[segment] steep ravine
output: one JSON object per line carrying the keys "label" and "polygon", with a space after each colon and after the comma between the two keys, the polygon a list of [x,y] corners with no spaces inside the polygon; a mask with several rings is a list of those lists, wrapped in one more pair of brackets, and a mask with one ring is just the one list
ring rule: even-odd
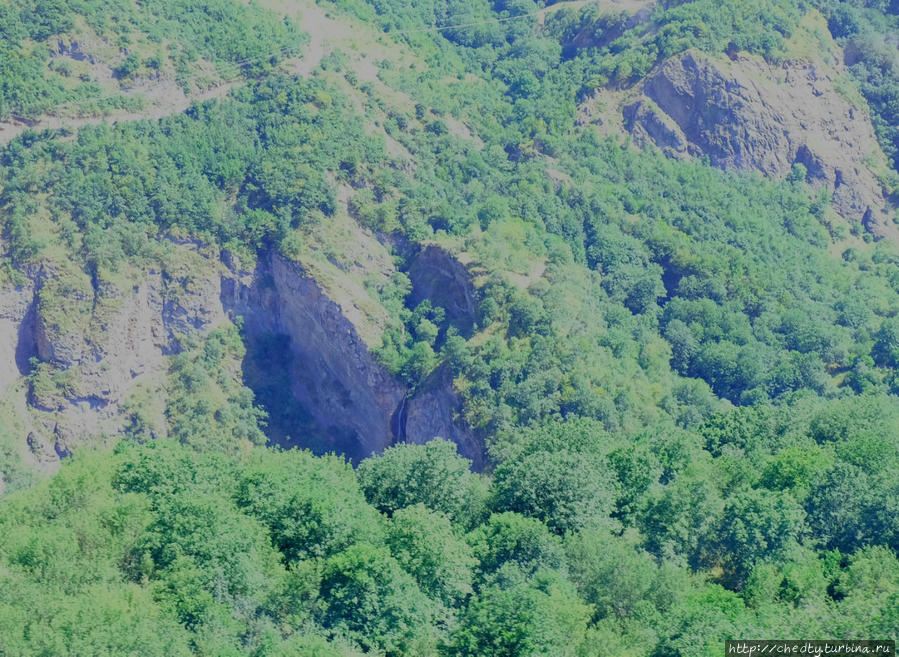
{"label": "steep ravine", "polygon": [[222,306],[231,317],[243,317],[245,334],[250,343],[270,335],[287,335],[291,357],[291,391],[294,398],[311,416],[315,430],[331,440],[333,447],[357,458],[379,451],[391,443],[390,417],[406,395],[406,389],[378,363],[340,308],[298,264],[289,262],[277,255],[263,256],[253,272],[226,272],[222,279]]}
{"label": "steep ravine", "polygon": [[203,336],[230,319],[242,318],[249,353],[256,342],[277,337],[289,352],[280,359],[288,369],[291,403],[296,403],[308,421],[303,427],[280,427],[290,439],[279,444],[342,452],[354,460],[377,453],[397,441],[421,443],[438,436],[457,442],[460,452],[481,468],[484,462],[483,445],[460,418],[460,403],[448,374],[440,369],[414,393],[380,364],[341,308],[301,265],[274,254],[261,255],[253,271],[242,270],[235,258],[204,253],[195,244],[180,245],[205,264],[194,269],[188,279],[157,271],[148,271],[142,283],[126,290],[105,290],[103,301],[81,299],[96,310],[74,330],[61,330],[51,322],[49,309],[41,307],[41,292],[52,273],[42,269],[29,274],[24,285],[0,287],[0,395],[30,370],[29,359],[35,357],[56,372],[71,372],[68,385],[57,394],[39,398],[32,389],[26,439],[36,464],[51,468],[58,459],[103,433],[114,433],[123,423],[122,405],[135,385],[167,370],[166,356],[181,351],[186,335]]}
{"label": "steep ravine", "polygon": [[293,397],[311,418],[314,430],[331,443],[330,447],[356,459],[378,452],[397,441],[421,443],[437,436],[456,442],[461,453],[472,460],[477,468],[482,466],[484,459],[481,443],[459,418],[459,401],[452,389],[452,379],[445,376],[433,376],[414,394],[379,363],[342,310],[300,265],[275,254],[262,258],[253,273],[229,271],[222,279],[222,306],[230,316],[243,318],[248,343],[273,335],[287,336],[291,353],[290,378]]}

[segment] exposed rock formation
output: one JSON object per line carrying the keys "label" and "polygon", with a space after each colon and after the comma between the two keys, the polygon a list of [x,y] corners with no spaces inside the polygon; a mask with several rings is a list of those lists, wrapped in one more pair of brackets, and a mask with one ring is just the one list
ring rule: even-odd
{"label": "exposed rock formation", "polygon": [[[329,448],[357,459],[376,453],[399,439],[422,443],[436,436],[459,441],[461,451],[479,465],[483,463],[482,446],[458,418],[458,403],[449,375],[434,376],[407,404],[408,389],[376,360],[347,314],[302,266],[277,255],[264,255],[253,271],[242,271],[232,256],[204,253],[194,244],[179,245],[195,259],[189,276],[150,270],[134,288],[118,289],[109,285],[70,289],[66,299],[43,293],[56,273],[42,268],[26,278],[25,284],[0,290],[0,392],[29,371],[29,359],[35,355],[52,372],[65,373],[65,385],[49,393],[32,391],[33,418],[29,420],[28,444],[37,461],[54,461],[97,434],[117,431],[121,426],[120,405],[138,382],[167,371],[166,355],[181,352],[186,336],[204,336],[230,318],[242,317],[248,339],[268,334],[288,336],[292,358],[290,376],[292,396],[312,419],[316,432],[329,441]],[[69,327],[64,321],[67,313],[51,306],[50,298],[81,310],[82,318]],[[405,417],[401,436],[396,424],[398,412]]]}
{"label": "exposed rock formation", "polygon": [[448,366],[442,365],[435,370],[417,393],[409,399],[403,409],[405,414],[402,440],[415,443],[425,442],[436,435],[456,443],[460,454],[472,460],[474,469],[480,470],[484,467],[486,458],[482,440],[475,435],[463,419],[461,401],[454,391],[451,372]]}
{"label": "exposed rock formation", "polygon": [[298,403],[307,410],[322,433],[333,438],[334,448],[345,451],[356,459],[381,450],[392,443],[391,417],[406,394],[406,387],[394,378],[378,363],[349,320],[300,265],[275,255],[260,263],[255,274],[244,282],[224,280],[222,300],[232,315],[244,317],[246,328],[251,337],[267,333],[288,335],[293,356],[292,391]]}
{"label": "exposed rock formation", "polygon": [[36,411],[30,419],[29,446],[37,461],[55,460],[70,453],[75,446],[98,434],[117,430],[121,425],[119,407],[133,387],[147,376],[166,371],[165,355],[180,351],[184,335],[204,335],[227,319],[219,301],[220,275],[214,265],[186,280],[174,280],[159,270],[146,272],[140,284],[122,289],[105,283],[84,290],[57,285],[59,273],[48,264],[29,272],[24,284],[0,289],[0,333],[4,339],[0,354],[0,393],[31,369],[29,361],[34,356],[52,373],[63,374],[64,385],[52,390],[31,390],[30,401]]}
{"label": "exposed rock formation", "polygon": [[35,353],[35,346],[33,341],[35,317],[35,306],[34,285],[29,279],[25,284],[0,288],[0,395],[20,376],[28,373],[28,361]]}
{"label": "exposed rock formation", "polygon": [[441,247],[435,246],[428,246],[415,256],[411,263],[408,274],[412,284],[412,291],[409,300],[413,307],[428,298],[434,305],[443,307],[450,324],[458,329],[466,338],[470,335],[477,318],[476,294],[469,273],[461,262]]}
{"label": "exposed rock formation", "polygon": [[706,156],[713,165],[728,170],[755,170],[772,177],[783,177],[798,163],[806,167],[808,181],[833,191],[834,209],[847,219],[864,222],[867,228],[879,236],[896,233],[880,183],[867,162],[880,151],[869,118],[838,91],[839,70],[811,62],[794,62],[775,67],[756,57],[738,56],[731,60],[712,58],[693,50],[665,61],[632,91],[622,108],[626,127],[638,144],[653,143],[671,157]]}
{"label": "exposed rock formation", "polygon": [[[244,317],[244,325],[250,339],[268,334],[288,335],[292,355],[292,393],[298,403],[308,411],[320,433],[331,441],[332,448],[356,459],[378,452],[397,441],[422,443],[437,436],[456,441],[462,454],[481,467],[484,461],[483,445],[459,417],[460,401],[454,392],[451,376],[439,369],[414,396],[378,362],[338,304],[333,301],[301,265],[275,255],[259,263],[255,272],[232,275],[223,279],[222,300],[229,314]],[[438,266],[433,281],[444,281],[445,270]],[[442,306],[443,297],[439,297],[434,303]],[[449,289],[444,285],[440,291],[445,295]]]}

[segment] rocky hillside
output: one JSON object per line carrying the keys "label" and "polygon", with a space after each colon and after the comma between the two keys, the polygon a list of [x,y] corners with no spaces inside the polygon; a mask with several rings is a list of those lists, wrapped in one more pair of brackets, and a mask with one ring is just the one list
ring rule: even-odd
{"label": "rocky hillside", "polygon": [[[485,463],[484,430],[454,389],[471,385],[445,364],[411,385],[384,357],[396,329],[397,308],[366,288],[392,286],[397,275],[407,284],[406,308],[437,307],[443,328],[424,318],[441,335],[447,330],[476,344],[484,339],[481,289],[490,270],[527,289],[540,280],[545,264],[502,264],[480,246],[473,249],[487,270],[471,265],[473,243],[449,248],[401,239],[370,215],[384,212],[382,183],[357,175],[337,185],[338,222],[328,229],[301,230],[308,245],[286,257],[273,248],[247,259],[255,265],[243,272],[240,257],[200,239],[166,238],[167,263],[135,269],[123,277],[74,268],[64,259],[39,254],[24,261],[2,290],[2,319],[6,345],[0,381],[15,411],[23,459],[45,469],[98,436],[114,436],[128,426],[130,396],[148,386],[163,395],[171,359],[227,323],[240,322],[248,351],[244,381],[275,394],[263,371],[276,363],[253,362],[258,354],[281,361],[279,406],[296,404],[298,412],[276,412],[270,416],[269,435],[273,442],[341,451],[358,460],[399,440],[422,442],[436,435],[451,438],[480,468]],[[703,161],[728,172],[754,171],[775,180],[799,178],[825,193],[836,216],[878,238],[897,239],[886,164],[864,99],[852,86],[840,47],[822,31],[821,18],[798,21],[788,49],[814,37],[818,46],[796,58],[773,59],[736,49],[719,54],[694,48],[657,61],[644,75],[585,93],[570,120],[576,134],[629,135],[636,147],[658,148],[669,158]],[[381,138],[397,173],[409,172],[420,151],[385,128],[385,120],[413,107],[404,72],[420,65],[401,44],[379,47],[391,66],[374,67],[371,48],[359,48],[348,60],[342,51],[353,17],[336,18],[326,9],[292,6],[277,7],[301,40],[304,27],[312,34],[310,46],[283,66],[335,80],[355,107],[366,115],[363,131]],[[646,3],[573,3],[562,3],[534,12],[533,36],[548,41],[559,37],[563,46],[588,61],[656,22]],[[168,89],[165,76],[143,77],[137,68],[128,78],[166,101],[152,108],[116,115],[121,121],[179,113],[190,102],[226,95],[236,82],[198,92]],[[122,55],[109,52],[109,38],[85,37],[76,28],[57,40],[48,67],[60,56],[112,71]],[[437,109],[422,112],[413,108],[424,133],[445,131],[480,151],[485,148],[464,108],[456,119]],[[102,116],[68,117],[52,108],[30,125],[72,130],[102,121]],[[563,190],[574,180],[558,161],[545,169],[548,182]],[[508,205],[497,200],[476,211],[483,230]],[[270,341],[280,340],[288,354],[271,354]],[[552,160],[535,139],[532,154]],[[5,140],[21,134],[21,127],[8,126]],[[311,432],[318,437],[304,442],[293,434]],[[354,27],[373,34],[374,26],[363,21]],[[5,258],[15,261],[14,246],[7,246]],[[361,74],[366,80],[361,92],[355,88]],[[397,269],[391,251],[404,261]],[[160,424],[153,435],[168,433]],[[253,20],[273,20],[262,13]]]}
{"label": "rocky hillside", "polygon": [[880,150],[867,108],[838,88],[841,80],[845,81],[846,71],[819,61],[794,61],[775,66],[747,56],[714,59],[697,52],[688,52],[665,61],[638,85],[621,109],[625,128],[639,145],[654,144],[671,157],[707,157],[712,165],[728,170],[757,171],[766,176],[782,178],[794,172],[794,166],[801,165],[809,184],[824,187],[833,199],[834,209],[847,220],[861,223],[877,236],[896,239],[895,210],[885,199],[883,185],[876,172],[886,169],[886,162]]}
{"label": "rocky hillside", "polygon": [[899,122],[899,15],[891,3],[597,0],[396,0],[149,1],[41,0],[0,7],[0,570],[0,638],[0,655],[181,655],[451,657],[721,654],[724,639],[742,636],[890,636],[897,626],[899,428]]}
{"label": "rocky hillside", "polygon": [[[240,321],[249,348],[270,336],[285,336],[289,354],[275,354],[273,358],[290,363],[288,374],[293,402],[310,414],[311,424],[302,428],[320,436],[316,449],[340,451],[356,460],[381,451],[398,440],[422,443],[438,435],[458,442],[462,454],[483,465],[483,447],[459,417],[459,402],[452,391],[452,380],[437,375],[415,392],[378,362],[360,329],[352,322],[359,308],[344,310],[302,266],[275,254],[265,254],[251,271],[241,270],[238,259],[225,252],[224,259],[190,241],[175,247],[184,262],[182,271],[165,269],[140,272],[140,280],[123,288],[87,282],[82,290],[58,290],[60,272],[47,267],[28,273],[26,280],[2,289],[4,353],[0,394],[13,393],[19,377],[32,376],[27,392],[26,441],[36,463],[46,467],[97,436],[119,433],[128,421],[127,401],[136,388],[165,376],[168,356],[180,353],[227,322]],[[410,280],[427,291],[446,272],[424,266],[422,257]],[[282,427],[284,447],[298,445],[288,434],[299,427]],[[34,367],[41,368],[49,386],[35,380]],[[443,286],[446,293],[453,294],[452,284]]]}

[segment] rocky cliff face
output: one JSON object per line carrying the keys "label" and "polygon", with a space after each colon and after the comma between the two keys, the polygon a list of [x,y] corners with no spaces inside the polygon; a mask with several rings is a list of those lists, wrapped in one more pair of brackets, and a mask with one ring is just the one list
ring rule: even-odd
{"label": "rocky cliff face", "polygon": [[[356,460],[377,452],[396,442],[423,443],[437,436],[456,442],[461,453],[481,468],[484,463],[483,444],[460,418],[460,402],[453,390],[452,377],[441,369],[413,394],[378,362],[348,317],[301,265],[274,255],[260,262],[254,273],[230,274],[223,279],[222,300],[229,315],[242,317],[249,340],[271,334],[288,336],[292,354],[291,375],[293,397],[310,414],[319,434],[330,442],[330,448],[345,453]],[[443,267],[435,267],[433,280],[442,280],[446,273]]]}
{"label": "rocky cliff face", "polygon": [[311,416],[319,432],[331,439],[333,448],[345,452],[353,458],[360,458],[381,450],[392,443],[391,417],[407,393],[405,386],[394,378],[378,363],[349,320],[302,266],[275,255],[263,260],[251,276],[225,277],[222,289],[223,304],[231,315],[243,317],[250,340],[266,334],[287,335],[292,354],[292,392],[295,399]]}
{"label": "rocky cliff face", "polygon": [[433,304],[444,308],[450,325],[456,327],[464,337],[470,336],[477,318],[477,309],[476,294],[469,273],[461,262],[441,247],[431,245],[424,248],[413,258],[408,273],[412,286],[409,302],[412,308],[428,298]]}
{"label": "rocky cliff face", "polygon": [[23,284],[0,287],[0,396],[21,377],[32,373],[31,359],[35,359],[51,385],[31,385],[28,400],[32,411],[24,421],[28,428],[27,443],[38,464],[51,464],[81,444],[101,434],[114,432],[121,427],[120,406],[134,386],[149,377],[166,371],[166,356],[182,350],[181,340],[188,335],[204,335],[227,319],[218,299],[221,278],[216,267],[208,266],[188,281],[154,270],[147,271],[137,285],[120,287],[105,283],[84,287],[59,285],[61,273],[48,262],[27,272]]}
{"label": "rocky cliff face", "polygon": [[663,63],[623,98],[622,107],[624,126],[638,144],[654,144],[671,157],[705,156],[716,167],[728,170],[754,170],[771,177],[785,177],[797,163],[806,167],[808,181],[832,191],[834,209],[848,220],[861,222],[876,235],[898,237],[892,214],[870,162],[880,154],[873,127],[865,111],[855,106],[839,89],[842,67],[810,62],[790,62],[775,66],[755,57],[713,58],[691,50]]}
{"label": "rocky cliff face", "polygon": [[33,281],[29,280],[24,285],[10,285],[0,290],[0,396],[17,379],[28,372],[30,358],[34,356],[36,351],[33,337],[35,333],[35,298]]}
{"label": "rocky cliff face", "polygon": [[442,365],[435,370],[421,388],[401,409],[403,413],[402,425],[398,425],[399,438],[405,442],[422,443],[434,436],[439,436],[456,443],[459,453],[472,461],[474,469],[481,470],[486,464],[486,457],[481,439],[473,433],[463,418],[461,401],[454,391],[451,371],[448,366]]}
{"label": "rocky cliff face", "polygon": [[[71,292],[86,316],[72,326],[64,326],[48,299],[57,297],[43,293],[55,273],[44,268],[29,273],[23,284],[0,290],[0,393],[30,370],[29,359],[36,357],[48,371],[64,382],[49,391],[31,386],[28,444],[36,460],[51,464],[80,444],[121,428],[120,406],[137,383],[167,371],[166,356],[181,351],[186,336],[204,336],[230,318],[242,317],[248,340],[267,335],[286,335],[291,353],[291,393],[330,448],[357,459],[380,451],[397,440],[424,442],[437,435],[458,441],[463,452],[481,466],[484,456],[478,440],[458,418],[458,402],[449,377],[434,377],[415,397],[377,361],[341,307],[302,266],[276,255],[264,256],[252,271],[244,271],[232,256],[204,253],[194,244],[182,244],[197,260],[188,277],[164,271],[148,271],[140,283],[124,290],[109,286],[92,290]],[[403,433],[398,432],[397,414],[404,415]]]}

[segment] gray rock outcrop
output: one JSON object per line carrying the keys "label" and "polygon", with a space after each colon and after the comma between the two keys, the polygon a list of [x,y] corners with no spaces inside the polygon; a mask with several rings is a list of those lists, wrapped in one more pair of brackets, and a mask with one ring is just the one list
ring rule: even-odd
{"label": "gray rock outcrop", "polygon": [[252,275],[226,276],[222,281],[222,304],[233,317],[243,317],[244,326],[250,337],[268,334],[287,335],[292,354],[292,394],[311,416],[320,433],[335,438],[334,449],[351,446],[348,456],[360,458],[381,450],[392,443],[391,417],[408,391],[375,358],[339,306],[329,298],[319,285],[299,264],[288,261],[276,254],[262,260]]}
{"label": "gray rock outcrop", "polygon": [[403,440],[412,443],[423,443],[435,436],[442,437],[455,443],[461,455],[471,460],[476,471],[482,469],[486,463],[486,457],[482,440],[472,431],[463,418],[461,401],[454,391],[452,376],[449,366],[445,364],[438,367],[424,383],[419,391],[408,400],[405,407],[404,430]]}
{"label": "gray rock outcrop", "polygon": [[[183,351],[187,337],[202,337],[230,319],[242,318],[247,339],[270,334],[289,338],[291,396],[311,419],[317,433],[331,442],[330,448],[357,459],[376,453],[397,441],[424,442],[438,436],[457,441],[463,454],[483,465],[483,447],[459,417],[459,402],[448,375],[434,376],[415,396],[380,364],[343,309],[301,265],[274,254],[262,255],[253,271],[244,271],[233,256],[204,253],[196,244],[181,244],[196,260],[188,275],[150,269],[139,283],[125,289],[87,283],[64,292],[46,293],[56,273],[44,267],[28,274],[22,284],[0,287],[0,393],[30,371],[29,359],[36,358],[51,372],[64,374],[65,385],[50,392],[31,390],[27,443],[37,462],[53,462],[102,433],[116,433],[123,424],[121,405],[138,383],[168,371],[167,356]],[[408,415],[401,435],[397,432],[396,418],[399,411]],[[66,304],[65,312],[52,304]],[[80,316],[68,323],[68,315]]]}
{"label": "gray rock outcrop", "polygon": [[470,337],[477,318],[477,306],[476,295],[470,275],[463,264],[443,248],[431,245],[424,248],[412,259],[408,273],[413,288],[409,297],[410,306],[414,307],[426,299],[430,300],[434,305],[443,307],[450,325],[456,327],[463,336]]}
{"label": "gray rock outcrop", "polygon": [[713,58],[693,50],[666,60],[637,86],[622,108],[626,128],[638,144],[654,144],[671,157],[707,157],[712,165],[727,170],[755,170],[773,178],[785,177],[797,163],[805,166],[808,181],[833,191],[833,208],[848,220],[862,222],[877,236],[897,235],[881,185],[868,163],[880,150],[869,117],[838,90],[839,69],[812,62],[789,62],[777,67],[756,57],[736,56],[730,60]]}

